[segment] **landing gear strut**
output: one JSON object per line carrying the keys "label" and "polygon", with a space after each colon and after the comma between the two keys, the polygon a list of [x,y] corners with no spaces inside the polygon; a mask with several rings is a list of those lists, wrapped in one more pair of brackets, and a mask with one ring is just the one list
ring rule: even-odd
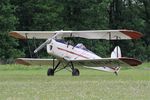
{"label": "landing gear strut", "polygon": [[[56,66],[55,65],[55,61],[53,59],[53,68],[49,68],[47,72],[47,75],[50,76],[54,76],[54,73],[66,68],[66,67],[70,67],[70,68],[72,72],[72,76],[79,76],[80,74],[79,70],[76,68],[74,68],[74,66],[72,62],[68,62],[64,67],[63,65],[63,68],[58,69],[58,68],[61,63],[60,61],[58,62]],[[56,69],[57,69],[57,70],[56,71]]]}
{"label": "landing gear strut", "polygon": [[78,69],[76,68],[74,68],[74,66],[72,62],[69,63],[71,63],[72,75],[73,76],[79,76],[80,73]]}

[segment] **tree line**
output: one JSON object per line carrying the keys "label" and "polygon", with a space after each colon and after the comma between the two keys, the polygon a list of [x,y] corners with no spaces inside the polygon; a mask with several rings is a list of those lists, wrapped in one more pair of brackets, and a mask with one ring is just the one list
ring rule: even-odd
{"label": "tree line", "polygon": [[0,7],[0,63],[8,63],[13,62],[15,58],[20,57],[49,57],[44,50],[37,54],[33,54],[33,50],[44,41],[35,40],[23,41],[17,40],[9,36],[8,33],[15,30],[22,31],[40,31],[73,30],[92,30],[115,29],[128,29],[135,30],[140,32],[145,36],[140,39],[136,40],[111,41],[101,40],[95,40],[77,39],[73,39],[74,44],[80,42],[86,45],[88,49],[92,50],[94,52],[103,57],[109,57],[111,51],[115,45],[119,45],[121,47],[123,56],[135,57],[143,61],[150,61],[150,20],[150,0],[1,0]]}

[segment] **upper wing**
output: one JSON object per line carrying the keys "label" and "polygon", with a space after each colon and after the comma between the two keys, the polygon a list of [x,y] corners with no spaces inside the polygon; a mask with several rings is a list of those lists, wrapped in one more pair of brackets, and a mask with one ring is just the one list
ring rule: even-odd
{"label": "upper wing", "polygon": [[[17,64],[30,65],[41,65],[39,66],[44,65],[52,65],[53,61],[53,59],[45,59],[31,58],[18,58],[17,60],[16,58],[16,62]],[[55,61],[57,61],[56,58]]]}
{"label": "upper wing", "polygon": [[95,59],[81,60],[71,60],[67,59],[65,60],[70,61],[77,64],[86,66],[95,67],[105,66],[110,67],[127,66],[125,65],[136,66],[142,64],[142,62],[136,59],[132,58],[123,57],[121,58],[107,58]]}
{"label": "upper wing", "polygon": [[30,39],[34,38],[39,39],[47,39],[53,37],[56,33],[60,33],[55,37],[59,39],[65,37],[79,37],[89,39],[100,39],[113,40],[130,39],[137,39],[143,36],[142,35],[140,32],[138,32],[131,30],[90,30],[88,31],[14,31],[10,32],[10,35],[16,38],[21,39],[26,39],[26,38]]}
{"label": "upper wing", "polygon": [[102,39],[111,40],[115,40],[130,39],[137,39],[143,36],[142,35],[142,34],[138,32],[131,30],[92,30],[88,31],[73,31],[71,35],[73,37],[78,37],[90,39]]}
{"label": "upper wing", "polygon": [[32,38],[41,39],[48,39],[50,37],[54,36],[56,32],[54,31],[13,31],[8,34],[11,34],[9,35],[18,39],[34,39]]}

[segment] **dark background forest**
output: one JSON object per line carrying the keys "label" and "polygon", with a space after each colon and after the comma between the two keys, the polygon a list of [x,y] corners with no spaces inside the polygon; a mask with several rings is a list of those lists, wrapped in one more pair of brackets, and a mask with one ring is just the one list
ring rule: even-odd
{"label": "dark background forest", "polygon": [[0,0],[0,63],[12,63],[16,57],[49,57],[45,52],[44,48],[39,54],[33,54],[34,49],[41,44],[44,40],[41,41],[37,40],[28,40],[30,41],[23,40],[23,41],[15,39],[9,36],[8,32],[17,30],[18,31],[48,31],[69,30],[93,30],[116,29],[128,29],[135,30],[141,32],[143,35],[142,39],[134,40],[112,41],[100,40],[73,39],[74,44],[78,42],[82,42],[86,47],[102,57],[110,57],[111,50],[117,45],[121,46],[123,56],[133,57],[139,59],[143,61],[150,61],[150,0]]}

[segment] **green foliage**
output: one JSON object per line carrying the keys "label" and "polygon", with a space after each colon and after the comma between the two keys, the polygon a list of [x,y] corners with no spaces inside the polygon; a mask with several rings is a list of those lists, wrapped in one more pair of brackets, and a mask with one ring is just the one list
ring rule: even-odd
{"label": "green foliage", "polygon": [[24,55],[20,50],[16,48],[14,48],[18,46],[18,44],[14,39],[10,38],[11,37],[6,34],[0,34],[1,39],[0,42],[1,46],[0,51],[0,58],[1,56],[0,60],[3,62],[4,61],[7,63],[9,63],[13,61],[15,57],[16,58]]}
{"label": "green foliage", "polygon": [[58,30],[62,28],[63,24],[62,17],[60,15],[63,9],[61,4],[60,4],[56,2],[54,1],[56,0],[45,0],[43,3],[43,0],[30,0],[32,1],[28,3],[31,4],[32,4],[30,10],[32,9],[32,13],[34,13],[33,17],[32,18],[33,23],[32,24],[30,28],[30,30]]}
{"label": "green foliage", "polygon": [[23,53],[15,47],[19,46],[18,45],[17,41],[13,39],[9,36],[8,37],[8,32],[12,30],[15,30],[15,26],[18,22],[16,17],[15,17],[13,13],[15,12],[15,6],[14,6],[11,4],[10,4],[9,0],[3,0],[0,4],[0,29],[1,27],[0,32],[0,39],[1,37],[0,42],[0,62],[2,63],[3,61],[8,62],[9,62],[15,58],[21,56]]}
{"label": "green foliage", "polygon": [[15,7],[9,3],[9,0],[2,0],[0,4],[0,26],[1,30],[0,28],[0,34],[2,34],[6,32],[10,32],[9,31],[16,28],[13,26],[17,23],[17,19],[13,14],[15,10]]}
{"label": "green foliage", "polygon": [[[42,31],[47,30],[83,30],[106,29],[130,29],[139,31],[143,33],[144,37],[140,40],[124,41],[110,41],[100,40],[96,40],[74,39],[75,44],[81,42],[86,45],[86,47],[99,55],[103,57],[110,57],[111,52],[116,45],[120,46],[122,50],[123,56],[135,57],[144,61],[150,61],[150,34],[149,36],[150,28],[150,0],[27,0],[29,1],[23,0],[1,0],[0,7],[0,37],[2,38],[0,41],[1,45],[0,52],[0,58],[4,60],[11,58],[12,59],[18,57],[18,56],[23,57],[30,57],[30,56],[34,57],[33,52],[36,47],[42,42],[36,40],[36,45],[34,40],[26,41],[21,41],[19,42],[11,38],[7,34],[8,32],[14,30],[27,30],[25,31],[34,30],[38,30]],[[47,57],[45,51],[43,51],[39,54],[39,57]],[[29,52],[28,45],[28,41],[30,46],[30,50]]]}

